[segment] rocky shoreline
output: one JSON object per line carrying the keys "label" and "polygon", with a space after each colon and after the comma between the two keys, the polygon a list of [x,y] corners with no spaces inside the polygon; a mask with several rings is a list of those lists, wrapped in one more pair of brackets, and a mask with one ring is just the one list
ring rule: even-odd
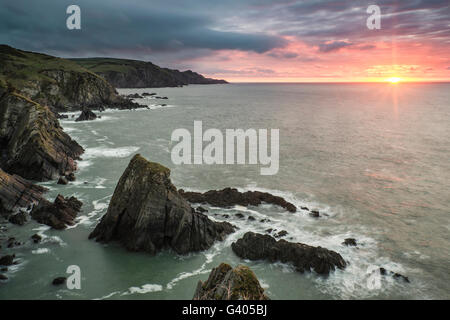
{"label": "rocky shoreline", "polygon": [[[19,50],[0,44],[0,95],[0,218],[6,222],[21,226],[27,223],[30,218],[59,231],[75,224],[76,217],[82,209],[82,203],[73,196],[58,195],[52,203],[44,197],[46,189],[31,182],[55,180],[64,185],[76,179],[77,163],[85,150],[63,130],[58,119],[66,117],[58,112],[82,111],[76,121],[95,120],[98,116],[92,110],[102,111],[108,108],[131,109],[146,107],[131,101],[138,98],[169,99],[152,93],[135,94],[124,97],[119,95],[109,81],[117,86],[138,82],[147,87],[150,80],[147,73],[143,81],[134,73],[124,75],[96,74],[94,65],[90,65],[92,71],[82,67],[82,63]],[[106,213],[88,237],[102,243],[119,242],[129,251],[139,251],[154,255],[164,250],[169,250],[181,255],[207,250],[219,241],[223,241],[239,228],[227,222],[220,222],[207,215],[208,210],[201,207],[194,208],[190,204],[206,204],[217,207],[276,205],[293,214],[299,211],[297,207],[283,198],[266,192],[254,191],[241,192],[234,188],[212,190],[202,193],[185,191],[174,186],[170,179],[170,170],[160,164],[151,162],[137,154],[131,160],[118,182]],[[288,233],[284,230],[277,232],[271,229],[265,235],[248,232],[230,246],[232,251],[241,259],[288,263],[292,265],[300,272],[313,272],[325,276],[337,269],[344,270],[348,264],[338,252],[305,244],[289,242],[283,239]],[[265,300],[269,299],[255,275],[247,266],[234,267],[223,263],[212,270],[207,280],[199,283],[194,294],[194,299],[236,299]],[[154,86],[172,84],[176,86],[191,83],[224,83],[220,80],[208,79],[189,71],[182,73],[172,69],[171,79],[163,79]],[[9,266],[18,263],[14,254],[0,255],[0,272],[6,272]],[[405,276],[380,268],[380,274],[409,281]],[[11,236],[6,242],[9,249],[22,244]],[[322,216],[318,211],[300,207],[315,219]],[[350,238],[343,241],[344,246],[357,246],[357,240]],[[15,75],[14,66],[19,66],[24,71],[21,77]],[[41,237],[35,233],[30,239],[35,243],[40,243]],[[65,283],[65,277],[55,279],[55,285]],[[0,273],[0,283],[9,279]],[[154,68],[147,64],[143,68]]]}

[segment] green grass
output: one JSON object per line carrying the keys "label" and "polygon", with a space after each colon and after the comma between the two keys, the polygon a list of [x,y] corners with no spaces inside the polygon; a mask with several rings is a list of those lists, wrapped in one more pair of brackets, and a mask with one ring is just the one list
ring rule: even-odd
{"label": "green grass", "polygon": [[62,70],[62,71],[82,73],[88,73],[104,81],[104,79],[87,69],[72,61],[66,59],[54,57],[48,55],[15,49],[6,45],[0,45],[0,85],[5,87],[7,83],[18,89],[25,87],[32,81],[38,81],[51,83],[56,81],[55,80],[45,75],[46,71]]}

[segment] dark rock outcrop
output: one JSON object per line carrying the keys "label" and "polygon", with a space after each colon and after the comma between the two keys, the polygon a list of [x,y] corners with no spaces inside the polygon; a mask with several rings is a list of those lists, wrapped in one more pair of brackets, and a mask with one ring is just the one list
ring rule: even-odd
{"label": "dark rock outcrop", "polygon": [[20,210],[19,212],[11,216],[8,221],[14,224],[22,226],[23,225],[27,222],[27,215],[26,211]]}
{"label": "dark rock outcrop", "polygon": [[5,255],[0,258],[0,266],[9,266],[14,264],[15,255]]}
{"label": "dark rock outcrop", "polygon": [[233,269],[230,265],[223,263],[213,269],[206,282],[199,281],[194,296],[193,300],[269,300],[255,275],[251,269],[245,266],[239,266]]}
{"label": "dark rock outcrop", "polygon": [[35,243],[39,243],[42,239],[42,237],[38,234],[34,234],[31,236],[31,240]]}
{"label": "dark rock outcrop", "polygon": [[336,268],[343,269],[346,267],[346,263],[340,254],[322,247],[315,247],[300,243],[293,243],[282,240],[277,241],[272,236],[258,234],[251,232],[247,232],[243,237],[232,244],[232,249],[235,254],[241,258],[253,260],[267,260],[271,262],[279,261],[283,263],[292,263],[298,272],[310,271],[314,270],[317,274],[327,275]]}
{"label": "dark rock outcrop", "polygon": [[67,181],[66,177],[62,176],[58,179],[57,184],[63,185],[67,185],[68,183],[68,179]]}
{"label": "dark rock outcrop", "polygon": [[342,244],[348,246],[357,246],[357,244],[356,239],[352,238],[346,238]]}
{"label": "dark rock outcrop", "polygon": [[75,120],[76,122],[83,121],[89,121],[97,119],[97,115],[89,109],[84,107],[79,117]]}
{"label": "dark rock outcrop", "polygon": [[52,282],[52,284],[56,286],[61,285],[65,283],[66,283],[67,278],[65,277],[59,277],[55,278]]}
{"label": "dark rock outcrop", "polygon": [[6,217],[9,216],[20,208],[24,208],[37,203],[42,199],[42,195],[46,190],[44,187],[32,184],[32,183],[16,175],[9,175],[0,168],[0,214]]}
{"label": "dark rock outcrop", "polygon": [[69,197],[65,198],[61,195],[58,195],[53,203],[50,202],[44,199],[41,200],[38,205],[34,207],[31,213],[32,218],[39,222],[47,225],[59,230],[66,228],[66,227],[74,224],[74,220],[77,214],[81,209],[82,204],[77,198],[73,197]]}
{"label": "dark rock outcrop", "polygon": [[256,191],[239,192],[236,188],[226,188],[222,190],[211,190],[204,193],[192,192],[186,192],[182,189],[178,190],[180,194],[191,203],[207,203],[214,206],[223,207],[228,207],[236,205],[248,206],[250,205],[257,206],[263,203],[274,204],[282,207],[291,212],[296,212],[296,207],[281,197],[273,195],[269,193]]}
{"label": "dark rock outcrop", "polygon": [[54,114],[45,106],[39,104],[14,91],[15,92],[5,92],[0,98],[0,142],[1,146],[0,153],[0,165],[4,171],[19,175],[27,179],[43,181],[57,178],[62,175],[75,171],[77,167],[75,162],[84,151],[82,147],[64,132]]}
{"label": "dark rock outcrop", "polygon": [[225,222],[220,223],[214,222],[204,215],[195,211],[184,198],[180,196],[175,187],[170,180],[170,170],[162,165],[148,161],[140,155],[135,155],[120,179],[117,185],[107,211],[89,237],[101,242],[119,241],[130,251],[143,251],[154,254],[165,248],[170,248],[180,254],[208,249],[217,240],[223,240],[226,235],[233,232],[233,226]]}
{"label": "dark rock outcrop", "polygon": [[399,273],[394,272],[386,269],[382,267],[380,267],[379,270],[381,275],[384,276],[391,276],[395,279],[403,279],[404,282],[410,283],[410,281],[408,277],[403,275]]}

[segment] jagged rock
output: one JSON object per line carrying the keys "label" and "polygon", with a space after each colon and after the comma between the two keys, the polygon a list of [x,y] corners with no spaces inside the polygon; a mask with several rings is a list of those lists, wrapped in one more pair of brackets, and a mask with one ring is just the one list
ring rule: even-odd
{"label": "jagged rock", "polygon": [[248,216],[248,220],[251,221],[255,221],[256,219],[252,216]]}
{"label": "jagged rock", "polygon": [[152,96],[156,95],[156,93],[143,93],[142,96]]}
{"label": "jagged rock", "polygon": [[346,238],[342,244],[348,246],[357,246],[357,244],[356,239],[352,238]]}
{"label": "jagged rock", "polygon": [[320,215],[319,211],[315,210],[312,210],[309,214],[311,217],[318,218],[320,217]]}
{"label": "jagged rock", "polygon": [[52,284],[56,286],[61,285],[65,283],[67,279],[66,277],[59,277],[55,278],[52,282]]}
{"label": "jagged rock", "polygon": [[42,195],[46,190],[46,188],[36,185],[16,175],[9,175],[0,168],[0,215],[6,216],[20,208],[27,207],[31,204],[37,204],[42,199]]}
{"label": "jagged rock", "polygon": [[9,266],[14,264],[15,255],[6,255],[0,258],[0,265],[3,266]]}
{"label": "jagged rock", "polygon": [[40,235],[36,234],[35,234],[31,236],[31,240],[32,239],[34,243],[39,243],[42,239],[42,237]]}
{"label": "jagged rock", "polygon": [[208,212],[208,210],[200,206],[196,208],[196,211],[200,213]]}
{"label": "jagged rock", "polygon": [[296,207],[281,197],[275,196],[269,193],[256,191],[239,192],[236,188],[227,188],[218,191],[216,190],[211,190],[204,193],[192,192],[185,192],[182,188],[178,192],[191,203],[209,203],[210,205],[222,207],[228,207],[236,205],[248,206],[250,205],[257,206],[263,203],[278,205],[291,212],[296,212]]}
{"label": "jagged rock", "polygon": [[95,120],[97,117],[97,115],[89,109],[84,107],[79,117],[75,120],[76,122],[83,121],[88,121]]}
{"label": "jagged rock", "polygon": [[241,213],[236,213],[235,216],[236,217],[240,219],[243,219],[245,216]]}
{"label": "jagged rock", "polygon": [[283,230],[279,232],[275,235],[275,238],[280,238],[285,236],[289,234],[288,233],[286,230]]}
{"label": "jagged rock", "polygon": [[206,282],[199,281],[193,298],[195,300],[270,300],[264,293],[264,290],[261,286],[257,278],[251,269],[245,266],[239,266],[233,269],[230,265],[223,263],[213,269],[210,274]]}
{"label": "jagged rock", "polygon": [[135,94],[130,94],[126,96],[127,98],[131,99],[142,98],[142,96],[137,93],[133,93]]}
{"label": "jagged rock", "polygon": [[23,225],[27,222],[27,213],[23,211],[19,211],[18,213],[10,217],[8,221],[14,224],[22,226]]}
{"label": "jagged rock", "polygon": [[170,180],[170,170],[162,165],[148,161],[140,155],[135,155],[132,159],[119,181],[109,205],[108,210],[89,237],[101,242],[120,241],[128,250],[137,251],[143,251],[154,254],[165,248],[170,248],[181,255],[194,251],[206,250],[217,240],[223,240],[226,235],[234,231],[233,226],[228,223],[211,221],[207,216],[195,211],[184,198],[179,195],[175,187]]}
{"label": "jagged rock", "polygon": [[16,238],[12,237],[7,240],[7,247],[10,248],[11,248],[22,245],[22,243],[18,241],[16,241]]}
{"label": "jagged rock", "polygon": [[69,117],[68,115],[64,114],[60,114],[56,112],[55,111],[55,115],[57,119],[68,119]]}
{"label": "jagged rock", "polygon": [[379,269],[381,275],[386,276],[391,276],[396,279],[403,279],[405,282],[410,283],[410,282],[409,278],[403,275],[402,274],[387,270],[385,268],[381,267]]}
{"label": "jagged rock", "polygon": [[310,271],[314,270],[317,274],[327,275],[336,268],[343,269],[346,267],[346,263],[339,253],[320,247],[315,247],[300,243],[293,243],[282,240],[277,241],[272,237],[268,235],[257,234],[252,232],[247,232],[243,237],[232,244],[232,249],[236,255],[243,259],[258,260],[267,260],[271,262],[279,261],[283,263],[292,263],[298,272]]}
{"label": "jagged rock", "polygon": [[67,179],[67,180],[72,182],[76,180],[75,174],[73,173],[70,173],[64,177]]}
{"label": "jagged rock", "polygon": [[39,104],[16,92],[6,92],[0,98],[0,139],[2,147],[0,151],[0,165],[5,172],[19,175],[27,179],[42,181],[59,178],[59,176],[76,170],[76,161],[84,151],[82,147],[68,136],[63,130],[53,112],[47,107]]}
{"label": "jagged rock", "polygon": [[58,180],[57,184],[66,185],[68,184],[68,179],[67,181],[66,177],[61,176]]}
{"label": "jagged rock", "polygon": [[304,206],[303,207],[302,205],[301,210],[308,211],[309,211],[309,208]]}
{"label": "jagged rock", "polygon": [[69,197],[65,198],[61,195],[58,195],[53,203],[50,202],[44,199],[40,201],[38,205],[34,207],[31,213],[32,218],[41,223],[48,225],[55,229],[63,229],[70,225],[74,225],[74,220],[77,214],[81,209],[82,203],[77,198],[73,197]]}

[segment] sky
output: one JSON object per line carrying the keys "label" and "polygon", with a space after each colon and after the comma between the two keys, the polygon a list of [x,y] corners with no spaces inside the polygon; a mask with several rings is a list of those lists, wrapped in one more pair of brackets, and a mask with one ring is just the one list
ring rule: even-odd
{"label": "sky", "polygon": [[[72,0],[0,0],[0,42],[20,49],[41,52],[62,57],[114,57],[150,61],[161,66],[185,70],[190,69],[211,77],[225,79],[232,82],[323,82],[346,81],[385,81],[396,77],[406,81],[450,81],[450,0],[319,0],[315,1],[271,0]],[[70,30],[66,28],[67,6],[77,4],[81,10],[81,30]],[[370,30],[365,23],[370,15],[367,11],[368,5],[378,5],[381,12],[380,29]]]}

